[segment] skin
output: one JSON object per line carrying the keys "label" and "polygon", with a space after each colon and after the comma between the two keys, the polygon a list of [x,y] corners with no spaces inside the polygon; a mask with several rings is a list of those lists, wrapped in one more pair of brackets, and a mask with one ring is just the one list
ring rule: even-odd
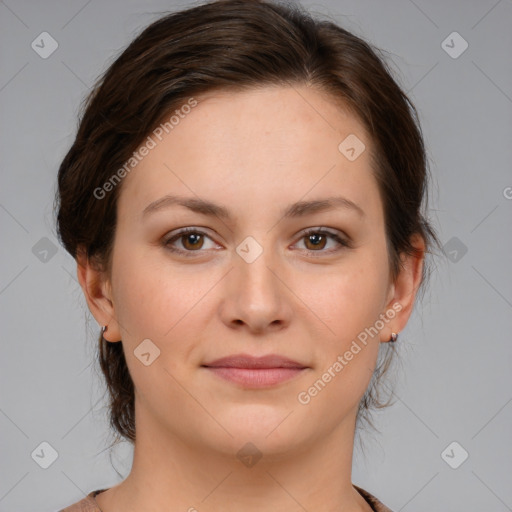
{"label": "skin", "polygon": [[[405,257],[403,269],[394,283],[390,280],[382,204],[370,164],[371,141],[357,118],[314,88],[280,86],[233,93],[218,92],[199,98],[199,103],[123,180],[118,206],[118,219],[110,274],[98,270],[82,257],[78,257],[78,276],[91,311],[100,325],[109,325],[104,337],[111,342],[122,342],[136,391],[136,440],[131,474],[123,481],[95,498],[103,512],[173,510],[272,512],[298,511],[351,512],[372,510],[350,483],[357,408],[375,368],[380,343],[388,342],[392,332],[401,332],[409,319],[421,278],[423,258]],[[292,379],[266,389],[252,390],[223,380],[200,366],[210,360],[241,352],[255,355],[280,354],[305,364],[309,368]],[[310,388],[366,328],[371,326],[397,302],[402,308],[359,352],[307,405],[299,403],[297,394]],[[199,214],[177,204],[142,216],[147,205],[167,194],[206,199],[227,207],[233,216],[230,220]],[[364,218],[347,208],[336,208],[295,218],[283,218],[282,210],[294,202],[325,198],[339,194],[358,204],[365,212]],[[350,134],[355,134],[367,147],[355,161],[349,161],[337,147]],[[344,247],[328,236],[315,245],[303,230],[324,227],[351,240],[352,247]],[[262,246],[263,253],[251,264],[237,254],[236,247],[249,235]],[[182,227],[198,228],[207,235],[198,238],[178,237],[171,245],[194,254],[188,257],[171,252],[164,243]],[[160,356],[146,367],[133,353],[144,339],[149,339],[160,349]],[[263,456],[250,468],[235,455],[250,441]],[[423,239],[416,238],[413,243],[424,250]]]}

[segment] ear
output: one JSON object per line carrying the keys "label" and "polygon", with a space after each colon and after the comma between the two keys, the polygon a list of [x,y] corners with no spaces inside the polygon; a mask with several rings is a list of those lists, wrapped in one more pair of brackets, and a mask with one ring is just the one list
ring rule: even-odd
{"label": "ear", "polygon": [[121,341],[121,336],[112,298],[111,288],[111,284],[106,271],[102,270],[87,257],[86,252],[83,248],[79,248],[76,259],[77,263],[77,277],[87,302],[89,309],[96,320],[101,326],[108,326],[103,336],[107,341],[114,342]]}
{"label": "ear", "polygon": [[[418,233],[411,238],[411,244],[419,251],[418,255],[401,255],[402,267],[395,281],[390,287],[386,307],[383,313],[386,314],[386,311],[395,311],[396,314],[386,325],[380,332],[380,342],[389,342],[391,337],[391,332],[400,333],[405,327],[413,310],[416,296],[421,282],[425,253],[425,243],[423,238]],[[389,314],[387,318],[391,318]]]}

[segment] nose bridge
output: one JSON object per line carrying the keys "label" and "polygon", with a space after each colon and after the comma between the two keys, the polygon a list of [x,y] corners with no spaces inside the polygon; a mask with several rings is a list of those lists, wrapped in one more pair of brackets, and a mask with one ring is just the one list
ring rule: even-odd
{"label": "nose bridge", "polygon": [[278,255],[275,248],[267,245],[271,243],[271,237],[266,237],[261,243],[252,237],[247,237],[237,246],[233,261],[234,268],[228,276],[229,283],[222,310],[222,315],[225,322],[231,325],[245,324],[252,330],[262,331],[268,326],[287,323],[290,311],[285,294],[285,290],[274,272],[279,273]]}
{"label": "nose bridge", "polygon": [[277,287],[275,282],[276,278],[274,274],[271,270],[277,261],[275,250],[270,244],[271,237],[260,237],[261,243],[252,236],[247,236],[236,248],[237,257],[235,259],[236,275],[245,290],[254,295],[266,295],[267,300],[269,299],[268,295],[273,295],[278,292]]}

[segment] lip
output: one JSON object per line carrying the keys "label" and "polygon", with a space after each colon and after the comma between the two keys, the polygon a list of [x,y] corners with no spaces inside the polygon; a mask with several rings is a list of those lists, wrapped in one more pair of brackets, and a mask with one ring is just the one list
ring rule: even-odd
{"label": "lip", "polygon": [[214,367],[252,369],[264,369],[287,368],[303,369],[308,367],[307,366],[286,357],[275,354],[271,354],[260,357],[257,357],[246,354],[234,354],[204,364],[201,366]]}
{"label": "lip", "polygon": [[245,354],[238,354],[229,356],[201,365],[222,379],[232,382],[247,388],[262,388],[274,386],[293,378],[307,370],[308,367],[298,362],[282,356],[272,354],[261,357],[256,357]]}

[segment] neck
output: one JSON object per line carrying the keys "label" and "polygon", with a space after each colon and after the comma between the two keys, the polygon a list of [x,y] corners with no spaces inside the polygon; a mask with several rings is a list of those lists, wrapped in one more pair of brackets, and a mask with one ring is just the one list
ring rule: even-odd
{"label": "neck", "polygon": [[370,511],[371,507],[351,484],[351,473],[356,411],[327,436],[298,445],[270,434],[249,444],[246,438],[236,438],[225,433],[226,443],[213,444],[209,439],[186,438],[168,430],[156,421],[148,421],[149,414],[137,414],[137,435],[131,472],[123,482],[96,497],[98,504],[103,512],[122,510],[126,512],[142,512],[171,510],[185,510],[190,512],[223,511],[260,512],[263,508],[275,512],[288,512],[292,510],[321,510],[327,512],[353,512]]}

